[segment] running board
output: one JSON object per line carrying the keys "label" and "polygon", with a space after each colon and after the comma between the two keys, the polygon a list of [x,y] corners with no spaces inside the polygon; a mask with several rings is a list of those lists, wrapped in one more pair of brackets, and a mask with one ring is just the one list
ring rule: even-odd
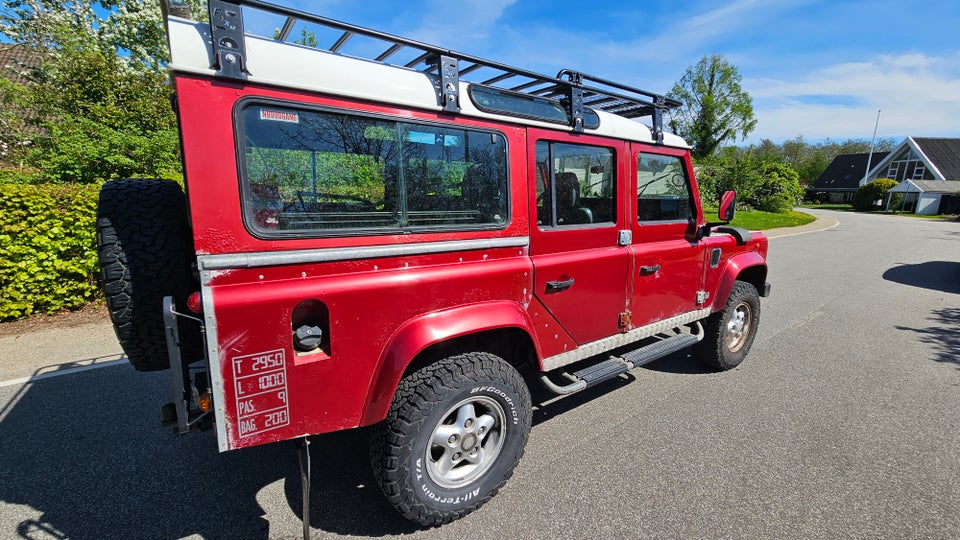
{"label": "running board", "polygon": [[679,334],[633,350],[619,356],[612,356],[605,360],[577,371],[572,374],[565,372],[560,374],[572,382],[566,385],[557,385],[545,374],[541,374],[541,382],[550,391],[562,395],[575,393],[600,383],[614,378],[628,371],[692,346],[701,339],[702,330],[697,334]]}

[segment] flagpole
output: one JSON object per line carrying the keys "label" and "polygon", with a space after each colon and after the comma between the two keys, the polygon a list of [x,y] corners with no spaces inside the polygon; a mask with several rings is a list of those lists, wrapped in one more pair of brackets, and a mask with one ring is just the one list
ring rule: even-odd
{"label": "flagpole", "polygon": [[874,149],[874,145],[881,111],[882,110],[878,109],[874,132],[872,137],[871,142],[865,174],[863,179],[860,184],[862,185],[866,183],[868,178],[869,173],[872,160],[872,156]]}

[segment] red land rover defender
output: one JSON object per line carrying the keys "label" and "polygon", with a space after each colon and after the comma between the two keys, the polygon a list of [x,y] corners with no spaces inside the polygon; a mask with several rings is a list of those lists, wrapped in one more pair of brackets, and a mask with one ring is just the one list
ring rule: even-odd
{"label": "red land rover defender", "polygon": [[[405,517],[425,525],[445,524],[482,506],[507,480],[523,454],[531,424],[530,384],[568,395],[685,348],[719,370],[738,366],[752,345],[759,324],[759,297],[768,295],[765,236],[723,225],[734,217],[735,193],[723,197],[718,224],[706,222],[686,142],[663,130],[663,114],[680,104],[664,96],[570,70],[549,76],[254,0],[209,0],[209,24],[188,20],[179,6],[164,5],[183,154],[186,193],[174,182],[138,179],[107,182],[99,200],[98,239],[105,289],[117,335],[133,366],[140,370],[173,369],[173,400],[162,413],[181,432],[213,425],[221,451],[289,440],[361,426],[372,426],[371,465],[386,497]],[[287,41],[294,25],[306,23],[339,36],[328,48],[303,46]],[[286,22],[273,38],[244,33],[243,11],[255,10]]]}

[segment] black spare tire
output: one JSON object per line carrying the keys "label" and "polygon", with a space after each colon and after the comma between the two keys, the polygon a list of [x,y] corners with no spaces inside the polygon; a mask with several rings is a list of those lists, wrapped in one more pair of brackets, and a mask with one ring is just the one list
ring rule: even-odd
{"label": "black spare tire", "polygon": [[[152,179],[121,179],[106,183],[101,190],[97,212],[97,239],[99,260],[106,301],[118,340],[133,367],[140,371],[154,371],[169,368],[162,309],[163,296],[173,296],[179,309],[184,309],[187,296],[200,289],[194,270],[195,256],[184,194],[179,185],[171,181]],[[180,318],[181,355],[187,363],[202,358],[202,336],[198,322]]]}

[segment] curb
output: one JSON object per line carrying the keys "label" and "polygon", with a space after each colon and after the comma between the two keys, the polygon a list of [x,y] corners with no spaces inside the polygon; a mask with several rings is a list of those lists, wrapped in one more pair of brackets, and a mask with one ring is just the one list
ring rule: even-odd
{"label": "curb", "polygon": [[840,225],[839,220],[831,217],[820,216],[802,209],[795,209],[798,211],[810,214],[816,217],[815,221],[801,226],[770,229],[762,232],[770,239],[788,237],[834,229]]}

